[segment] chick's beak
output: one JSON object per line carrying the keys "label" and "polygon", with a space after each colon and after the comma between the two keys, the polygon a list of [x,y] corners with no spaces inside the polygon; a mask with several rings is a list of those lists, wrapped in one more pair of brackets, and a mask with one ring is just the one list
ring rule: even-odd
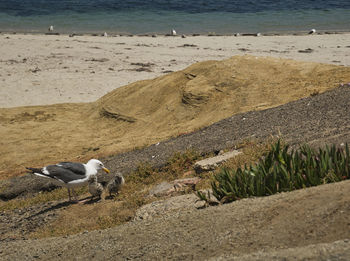
{"label": "chick's beak", "polygon": [[107,168],[103,167],[102,169],[107,173],[111,173],[110,172]]}

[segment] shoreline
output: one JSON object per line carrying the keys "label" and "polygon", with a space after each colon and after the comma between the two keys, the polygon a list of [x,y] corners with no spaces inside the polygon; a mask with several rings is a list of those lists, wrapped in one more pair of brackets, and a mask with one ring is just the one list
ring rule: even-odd
{"label": "shoreline", "polygon": [[[168,33],[156,33],[158,32],[148,33],[134,34],[126,32],[121,33],[117,32],[108,32],[107,30],[108,37],[150,37],[159,36],[180,37],[183,35],[188,37],[203,36],[207,36],[211,37],[218,36],[257,36],[258,33],[262,36],[299,36],[308,35],[311,29],[311,27],[309,31],[305,30],[299,31],[276,31],[260,32],[253,33],[245,32],[229,33],[221,34],[213,32],[209,32],[187,33],[182,34],[172,35]],[[74,36],[104,36],[105,32],[101,31],[95,32],[83,31],[85,32],[74,31],[70,32],[62,31],[58,32],[36,31],[26,31],[0,30],[0,35],[7,35],[5,34],[14,35],[18,34],[29,35],[51,35]],[[346,34],[350,33],[350,29],[348,30],[339,30],[316,30],[316,34],[315,32],[314,35],[325,35],[342,34]]]}
{"label": "shoreline", "polygon": [[213,36],[201,35],[180,37],[181,35],[175,36],[155,35],[136,35],[110,36],[74,35],[70,38],[68,34],[58,34],[8,33],[1,32],[0,36],[1,54],[0,65],[0,108],[68,103],[92,102],[117,88],[142,80],[152,79],[166,74],[184,69],[194,63],[210,60],[222,60],[238,55],[269,56],[311,62],[324,63],[345,66],[350,66],[350,32],[343,32],[324,33],[289,35],[262,35],[256,38],[252,33],[247,36]]}

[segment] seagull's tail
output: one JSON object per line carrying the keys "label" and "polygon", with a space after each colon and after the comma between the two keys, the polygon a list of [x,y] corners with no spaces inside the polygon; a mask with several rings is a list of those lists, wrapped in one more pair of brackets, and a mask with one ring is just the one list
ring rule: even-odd
{"label": "seagull's tail", "polygon": [[41,174],[45,174],[42,172],[42,169],[36,168],[26,167],[26,169],[32,171],[30,172],[34,174],[35,173]]}
{"label": "seagull's tail", "polygon": [[31,171],[31,174],[34,174],[41,177],[50,178],[54,178],[52,177],[51,176],[44,173],[43,174],[43,169],[37,168],[26,167],[26,169]]}

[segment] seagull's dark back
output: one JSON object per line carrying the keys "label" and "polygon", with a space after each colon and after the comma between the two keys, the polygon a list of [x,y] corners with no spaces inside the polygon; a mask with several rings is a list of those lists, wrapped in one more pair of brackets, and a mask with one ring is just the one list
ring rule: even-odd
{"label": "seagull's dark back", "polygon": [[52,166],[58,166],[71,171],[78,175],[85,175],[85,168],[83,164],[82,163],[68,162],[61,162],[55,165],[49,165]]}

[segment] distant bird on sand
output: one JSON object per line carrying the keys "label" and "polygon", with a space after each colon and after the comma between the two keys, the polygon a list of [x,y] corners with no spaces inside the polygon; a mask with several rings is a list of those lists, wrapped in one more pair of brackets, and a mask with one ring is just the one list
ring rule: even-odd
{"label": "distant bird on sand", "polygon": [[171,31],[171,35],[174,36],[178,35],[177,34],[175,30],[176,29],[172,29]]}
{"label": "distant bird on sand", "polygon": [[32,168],[26,167],[32,173],[40,177],[50,178],[58,184],[62,186],[67,187],[69,199],[71,202],[71,197],[70,190],[72,190],[73,195],[76,201],[77,200],[77,196],[74,190],[74,187],[82,186],[86,184],[91,176],[97,176],[98,170],[102,169],[107,173],[109,173],[109,169],[105,168],[102,162],[96,159],[91,159],[85,164],[81,163],[69,162],[64,162],[58,163],[54,165],[49,165],[42,168]]}
{"label": "distant bird on sand", "polygon": [[104,32],[103,36],[106,37],[108,36],[107,32]]}
{"label": "distant bird on sand", "polygon": [[123,177],[121,173],[117,173],[108,183],[106,187],[109,193],[110,197],[112,197],[112,194],[119,194],[119,191],[125,183],[124,177]]}
{"label": "distant bird on sand", "polygon": [[102,184],[97,181],[97,176],[95,175],[91,176],[90,176],[88,180],[88,188],[91,195],[92,195],[91,199],[92,201],[94,197],[98,197],[100,200],[104,189],[102,185]]}
{"label": "distant bird on sand", "polygon": [[311,29],[308,34],[312,34],[316,33],[316,30],[315,29]]}
{"label": "distant bird on sand", "polygon": [[55,29],[54,28],[52,24],[50,27],[49,25],[48,31],[51,32]]}

